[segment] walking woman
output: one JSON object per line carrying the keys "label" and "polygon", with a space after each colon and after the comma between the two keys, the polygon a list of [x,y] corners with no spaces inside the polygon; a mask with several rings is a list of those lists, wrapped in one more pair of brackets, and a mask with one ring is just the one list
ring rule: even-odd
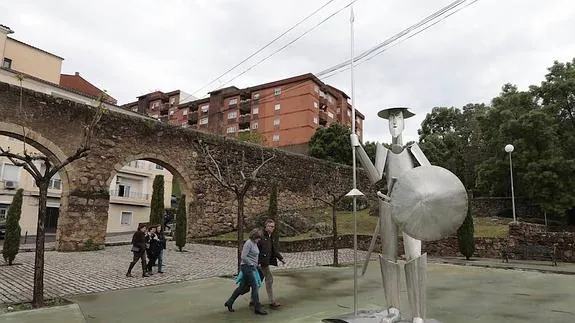
{"label": "walking woman", "polygon": [[158,236],[156,233],[157,226],[154,225],[149,228],[146,236],[146,240],[148,247],[147,251],[148,257],[147,271],[148,275],[153,275],[152,271],[152,267],[155,263],[158,258],[161,246]]}
{"label": "walking woman", "polygon": [[131,250],[133,254],[133,259],[129,266],[126,277],[133,277],[131,272],[136,263],[141,259],[142,271],[142,277],[147,277],[149,276],[146,271],[146,229],[147,229],[145,224],[140,224],[137,231],[134,234],[132,240],[132,248]]}
{"label": "walking woman", "polygon": [[256,276],[258,274],[257,267],[258,266],[259,250],[257,244],[260,239],[261,239],[262,233],[261,229],[256,228],[251,231],[248,240],[244,243],[241,255],[241,263],[240,268],[243,278],[240,284],[233,292],[229,299],[224,304],[230,312],[234,312],[233,305],[238,296],[244,293],[247,289],[251,288],[251,296],[255,311],[255,314],[262,315],[267,315],[267,312],[262,309],[262,306],[259,300],[258,289],[258,284]]}
{"label": "walking woman", "polygon": [[166,238],[164,231],[162,229],[162,225],[158,225],[157,228],[157,234],[159,242],[158,254],[157,261],[158,269],[158,273],[163,273],[162,268],[163,270],[163,255],[167,245]]}

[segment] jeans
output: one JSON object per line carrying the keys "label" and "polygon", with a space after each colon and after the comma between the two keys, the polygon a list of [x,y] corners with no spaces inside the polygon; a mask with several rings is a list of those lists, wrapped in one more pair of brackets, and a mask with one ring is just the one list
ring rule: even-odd
{"label": "jeans", "polygon": [[226,303],[231,306],[242,292],[248,288],[251,288],[251,298],[254,305],[254,310],[261,310],[261,305],[259,299],[258,288],[256,280],[254,276],[254,266],[245,265],[241,265],[240,269],[241,269],[243,275],[243,279],[238,287],[234,290],[232,294]]}
{"label": "jeans", "polygon": [[158,256],[158,272],[160,272],[162,271],[163,263],[163,253],[164,253],[163,249],[160,249]]}

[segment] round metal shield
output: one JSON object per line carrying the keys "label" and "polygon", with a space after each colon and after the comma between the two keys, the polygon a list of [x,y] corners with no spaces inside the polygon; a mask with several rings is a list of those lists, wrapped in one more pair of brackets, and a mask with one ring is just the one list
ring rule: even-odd
{"label": "round metal shield", "polygon": [[436,166],[420,166],[403,173],[396,183],[391,193],[392,218],[406,234],[414,238],[425,241],[439,240],[455,233],[466,217],[468,206],[468,199],[466,190],[460,179],[447,169]]}

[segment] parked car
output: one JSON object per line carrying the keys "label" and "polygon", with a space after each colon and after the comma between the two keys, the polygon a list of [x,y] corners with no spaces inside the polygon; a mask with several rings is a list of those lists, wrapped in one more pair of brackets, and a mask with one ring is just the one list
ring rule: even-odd
{"label": "parked car", "polygon": [[6,224],[4,223],[0,223],[0,238],[2,241],[5,237],[6,229]]}

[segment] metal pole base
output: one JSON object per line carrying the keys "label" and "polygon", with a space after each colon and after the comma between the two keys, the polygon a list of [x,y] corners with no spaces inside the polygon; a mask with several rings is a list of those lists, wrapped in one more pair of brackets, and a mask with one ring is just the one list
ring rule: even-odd
{"label": "metal pole base", "polygon": [[[403,319],[399,317],[394,313],[390,313],[386,310],[371,310],[363,309],[357,311],[357,315],[354,315],[354,313],[345,314],[337,316],[331,318],[323,319],[322,322],[329,323],[396,323],[413,322],[409,319]],[[434,319],[426,319],[422,322],[427,323],[442,323]]]}

